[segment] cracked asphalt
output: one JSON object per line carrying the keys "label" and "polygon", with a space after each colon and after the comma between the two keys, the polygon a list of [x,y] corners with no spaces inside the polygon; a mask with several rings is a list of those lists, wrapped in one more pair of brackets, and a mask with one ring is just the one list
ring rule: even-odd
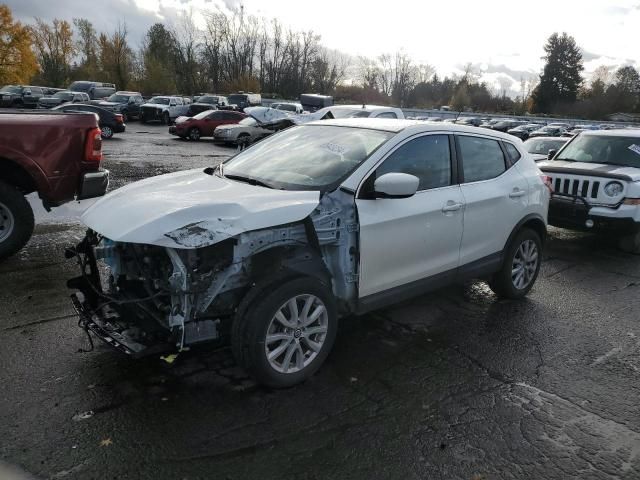
{"label": "cracked asphalt", "polygon": [[[276,391],[257,387],[234,363],[230,351],[201,348],[180,356],[170,365],[155,358],[133,361],[97,342],[94,352],[84,353],[88,343],[70,306],[65,280],[76,274],[74,263],[63,258],[63,248],[81,238],[84,230],[75,218],[85,205],[71,205],[50,214],[39,210],[37,232],[22,253],[0,264],[0,433],[0,459],[38,478],[67,479],[473,479],[640,479],[640,257],[622,253],[598,237],[551,229],[540,278],[530,296],[522,301],[498,301],[481,281],[453,287],[365,316],[345,319],[329,361],[312,380],[292,389]],[[127,133],[105,143],[106,167],[112,170],[113,188],[148,176],[186,168],[214,165],[235,151],[203,141],[194,144],[169,137],[165,127],[131,124]]]}

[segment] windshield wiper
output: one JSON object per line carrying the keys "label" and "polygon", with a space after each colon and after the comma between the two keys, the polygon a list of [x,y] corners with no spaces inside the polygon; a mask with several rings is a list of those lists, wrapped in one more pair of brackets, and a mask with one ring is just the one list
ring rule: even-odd
{"label": "windshield wiper", "polygon": [[262,186],[267,188],[274,189],[274,187],[266,183],[259,180],[253,178],[240,175],[228,174],[223,176],[226,178],[238,181],[243,182],[256,186]]}
{"label": "windshield wiper", "polygon": [[574,162],[578,162],[578,160],[569,158],[555,158],[554,161],[559,161]]}

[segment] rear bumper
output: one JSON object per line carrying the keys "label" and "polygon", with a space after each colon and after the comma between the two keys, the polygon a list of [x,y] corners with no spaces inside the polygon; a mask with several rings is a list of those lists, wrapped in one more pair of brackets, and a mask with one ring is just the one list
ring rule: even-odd
{"label": "rear bumper", "polygon": [[605,230],[623,233],[632,233],[640,231],[640,225],[631,217],[626,216],[622,217],[606,216],[593,213],[593,209],[585,200],[580,197],[560,196],[554,195],[550,201],[549,207],[548,222],[551,225],[557,227],[583,231]]}
{"label": "rear bumper", "polygon": [[114,133],[121,133],[125,132],[126,128],[126,124],[116,124],[113,128]]}
{"label": "rear bumper", "polygon": [[80,191],[77,199],[80,200],[102,196],[106,193],[109,183],[109,170],[103,169],[96,172],[92,172],[84,174],[81,181]]}

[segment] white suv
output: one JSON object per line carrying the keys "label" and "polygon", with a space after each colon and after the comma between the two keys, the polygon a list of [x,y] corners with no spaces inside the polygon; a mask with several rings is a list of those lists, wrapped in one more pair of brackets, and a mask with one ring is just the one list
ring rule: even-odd
{"label": "white suv", "polygon": [[78,258],[84,272],[68,284],[81,292],[73,296],[83,326],[123,352],[138,356],[165,350],[182,350],[203,341],[230,342],[237,360],[263,384],[278,387],[294,385],[312,375],[326,359],[336,336],[338,317],[379,308],[464,279],[483,278],[500,297],[521,298],[532,288],[539,271],[546,228],[549,193],[541,174],[520,141],[506,134],[451,124],[439,125],[403,120],[351,119],[322,121],[289,128],[249,148],[215,168],[185,171],[147,179],[112,192],[89,208],[82,217],[90,229],[85,240],[67,253]]}
{"label": "white suv", "polygon": [[583,131],[570,140],[557,154],[552,151],[553,160],[539,163],[541,170],[547,173],[552,182],[554,193],[550,206],[549,221],[552,225],[577,230],[606,232],[617,236],[620,246],[625,250],[640,254],[640,130],[625,129],[602,131]]}

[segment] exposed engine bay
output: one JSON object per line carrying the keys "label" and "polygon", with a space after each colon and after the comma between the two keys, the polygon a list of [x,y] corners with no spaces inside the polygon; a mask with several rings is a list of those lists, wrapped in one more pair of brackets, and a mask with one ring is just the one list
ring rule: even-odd
{"label": "exposed engine bay", "polygon": [[238,307],[253,285],[281,270],[289,270],[319,279],[331,287],[342,312],[354,311],[357,297],[358,263],[358,230],[353,194],[338,190],[323,196],[314,211],[302,221],[243,233],[212,244],[211,237],[201,224],[190,224],[169,234],[181,248],[113,241],[90,229],[79,245],[67,250],[67,258],[76,258],[82,274],[68,281],[68,287],[79,291],[71,296],[80,317],[80,326],[123,352],[135,356],[186,349],[195,344],[213,341],[223,344],[228,341],[230,329]]}

